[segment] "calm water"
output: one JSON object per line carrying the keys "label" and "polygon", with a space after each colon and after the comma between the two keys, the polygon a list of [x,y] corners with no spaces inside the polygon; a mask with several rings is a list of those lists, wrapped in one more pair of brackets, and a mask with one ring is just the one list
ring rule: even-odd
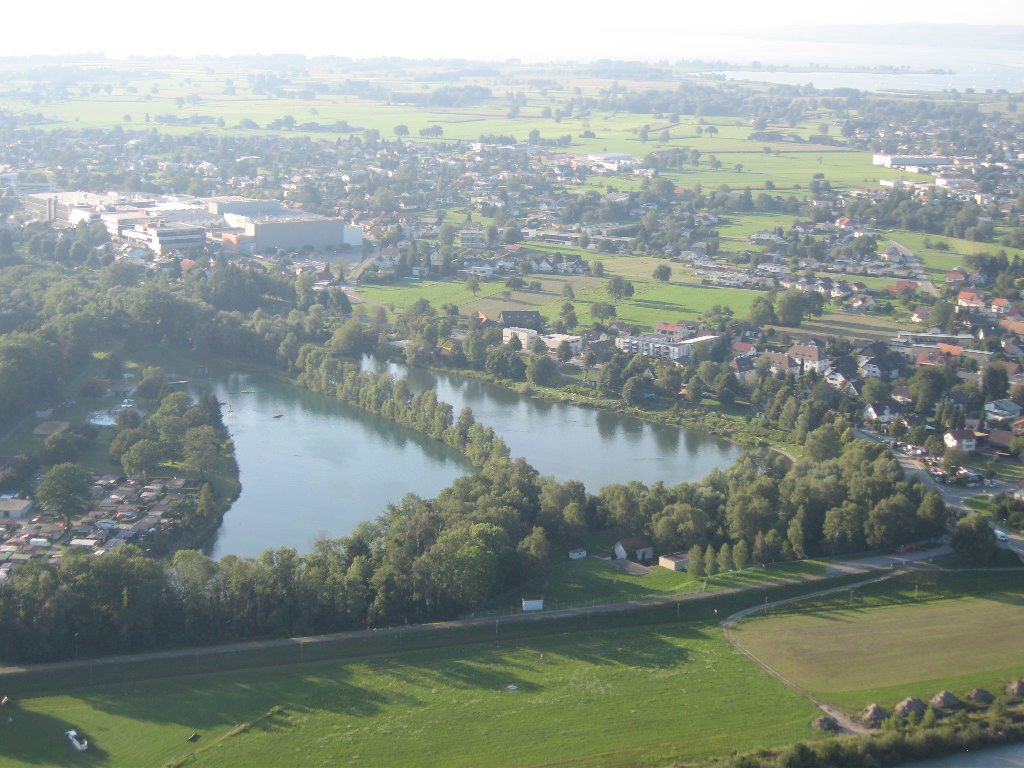
{"label": "calm water", "polygon": [[[225,420],[234,441],[243,489],[210,547],[215,558],[228,554],[255,556],[267,548],[286,546],[307,552],[317,535],[346,536],[361,522],[375,519],[389,502],[398,502],[408,491],[429,498],[471,468],[463,458],[440,443],[328,398],[261,375],[227,374],[208,384],[224,405]],[[684,430],[647,424],[632,417],[537,401],[490,384],[417,370],[407,371],[414,391],[436,385],[440,399],[453,405],[457,414],[465,403],[482,423],[493,427],[508,443],[514,456],[523,456],[541,472],[563,480],[580,479],[594,492],[606,484],[636,479],[649,484],[660,480],[670,484],[699,479],[715,468],[726,468],[736,461],[742,449],[730,443]],[[406,368],[367,360],[366,364],[405,376]]]}
{"label": "calm water", "polygon": [[442,444],[324,396],[303,390],[266,376],[232,374],[211,381],[212,389],[222,403],[226,424],[234,441],[242,486],[241,494],[224,518],[223,524],[211,546],[214,557],[230,554],[254,556],[268,548],[293,547],[304,553],[319,534],[337,537],[349,534],[360,522],[375,519],[389,502],[398,502],[407,491],[430,497],[472,468],[461,456]]}
{"label": "calm water", "polygon": [[937,759],[905,764],[902,768],[1024,768],[1024,743],[1010,746],[959,754]]}
{"label": "calm water", "polygon": [[743,449],[734,444],[693,431],[647,423],[629,416],[533,399],[489,383],[364,358],[364,366],[407,378],[412,389],[418,391],[432,387],[437,389],[438,399],[453,405],[456,416],[463,406],[470,406],[478,421],[493,428],[508,443],[513,456],[523,456],[539,471],[562,480],[579,479],[594,493],[606,484],[625,482],[635,479],[647,484],[662,481],[670,485],[702,478],[715,468],[726,468],[735,462]]}

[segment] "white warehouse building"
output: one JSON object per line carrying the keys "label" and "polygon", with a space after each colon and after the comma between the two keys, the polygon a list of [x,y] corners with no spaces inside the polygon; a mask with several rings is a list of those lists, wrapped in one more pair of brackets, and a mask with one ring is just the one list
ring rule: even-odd
{"label": "white warehouse building", "polygon": [[311,213],[282,212],[254,216],[232,213],[224,213],[225,223],[232,227],[243,230],[246,236],[252,238],[257,251],[271,248],[298,249],[308,246],[319,249],[348,245],[357,248],[362,247],[362,227],[348,225],[343,219],[330,218]]}

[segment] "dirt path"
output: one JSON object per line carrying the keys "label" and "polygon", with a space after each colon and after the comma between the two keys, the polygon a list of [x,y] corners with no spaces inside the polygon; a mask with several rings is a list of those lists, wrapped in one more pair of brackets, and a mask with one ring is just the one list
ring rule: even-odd
{"label": "dirt path", "polygon": [[839,587],[835,587],[773,602],[766,602],[764,606],[757,606],[743,610],[731,615],[721,622],[721,627],[726,638],[735,649],[758,665],[770,675],[808,700],[825,713],[836,720],[842,732],[857,734],[867,733],[868,729],[849,717],[844,713],[816,697],[808,691],[773,668],[742,645],[736,637],[733,628],[743,619],[774,607],[789,605],[878,583],[906,573],[906,568],[891,570],[883,575]]}

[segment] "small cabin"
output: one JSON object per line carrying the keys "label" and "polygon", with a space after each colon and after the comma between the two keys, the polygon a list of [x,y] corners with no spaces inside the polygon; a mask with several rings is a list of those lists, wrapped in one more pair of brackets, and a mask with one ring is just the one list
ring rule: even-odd
{"label": "small cabin", "polygon": [[643,535],[620,540],[615,544],[614,549],[615,559],[623,560],[628,559],[640,562],[645,562],[654,559],[654,546],[653,541],[650,536]]}

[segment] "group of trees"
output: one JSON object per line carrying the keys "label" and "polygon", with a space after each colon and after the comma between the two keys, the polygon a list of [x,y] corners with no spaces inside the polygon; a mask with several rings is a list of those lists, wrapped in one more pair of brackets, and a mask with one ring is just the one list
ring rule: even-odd
{"label": "group of trees", "polygon": [[[15,571],[0,589],[0,611],[5,617],[5,631],[0,636],[0,657],[10,661],[36,661],[265,637],[314,633],[446,618],[483,606],[506,590],[543,591],[552,552],[576,545],[591,532],[602,531],[622,536],[650,533],[663,551],[691,549],[704,572],[783,559],[888,546],[942,531],[947,512],[937,495],[906,479],[886,447],[862,441],[828,440],[830,458],[795,463],[773,452],[751,451],[726,472],[716,471],[702,481],[674,486],[630,484],[606,486],[594,497],[578,481],[560,482],[541,476],[523,460],[510,460],[506,446],[464,412],[438,434],[473,458],[479,470],[458,479],[431,501],[410,495],[346,538],[318,541],[306,556],[289,549],[268,550],[257,558],[224,557],[217,562],[196,551],[178,551],[170,561],[150,559],[130,545],[98,558],[70,553],[56,566],[36,560]],[[348,370],[335,392],[383,412],[405,407],[401,382]],[[417,404],[435,415],[414,427],[436,432],[447,419],[431,393],[423,393]]]}

